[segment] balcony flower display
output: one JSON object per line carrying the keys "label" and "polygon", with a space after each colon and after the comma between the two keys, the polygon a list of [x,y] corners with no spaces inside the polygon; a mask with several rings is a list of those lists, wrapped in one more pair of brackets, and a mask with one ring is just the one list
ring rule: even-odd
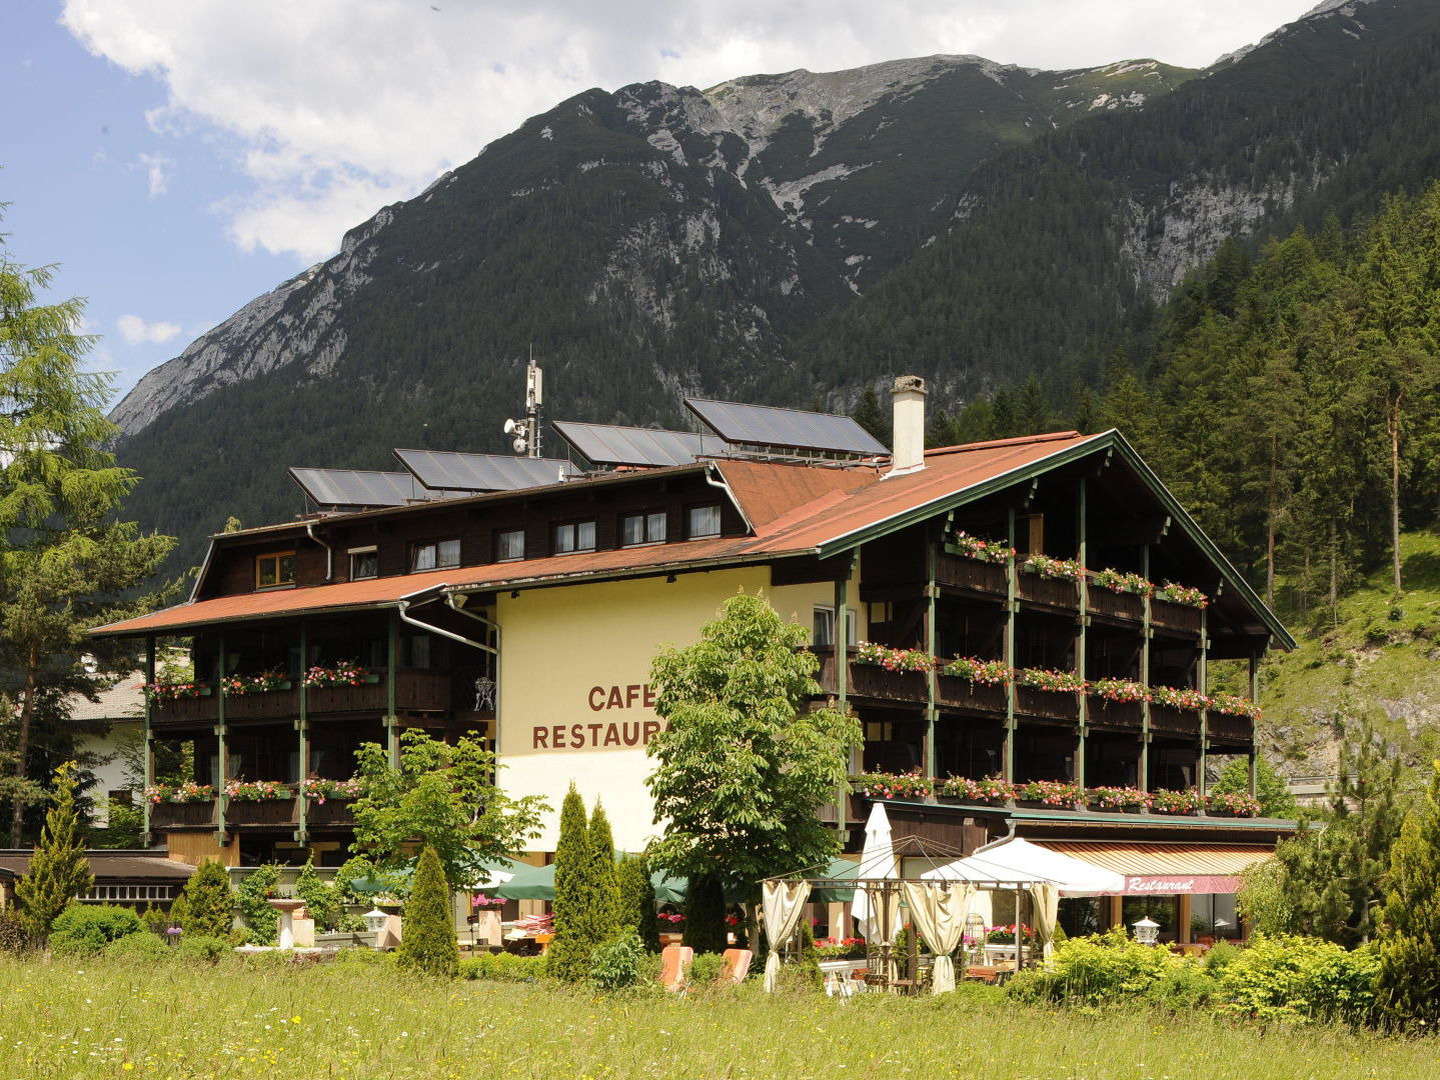
{"label": "balcony flower display", "polygon": [[856,792],[871,798],[922,798],[930,796],[934,789],[934,779],[916,773],[902,774],[868,773],[852,777],[852,784]]}
{"label": "balcony flower display", "polygon": [[1017,685],[1026,688],[1054,692],[1083,692],[1087,686],[1086,680],[1076,672],[1034,668],[1017,670],[1014,675]]}
{"label": "balcony flower display", "polygon": [[1202,799],[1198,792],[1191,790],[1180,791],[1168,790],[1159,790],[1151,793],[1151,809],[1157,813],[1184,814],[1192,812],[1200,808],[1202,804]]}
{"label": "balcony flower display", "polygon": [[1043,578],[1078,582],[1085,571],[1078,561],[1057,559],[1040,554],[1032,554],[1027,557],[1022,565],[1024,571],[1036,574]]}
{"label": "balcony flower display", "polygon": [[354,687],[362,685],[369,681],[367,671],[354,661],[345,661],[329,666],[313,666],[306,671],[303,682],[308,689],[348,686]]}
{"label": "balcony flower display", "polygon": [[1140,574],[1124,572],[1111,568],[1107,568],[1096,572],[1090,576],[1090,583],[1113,592],[1142,596],[1149,594],[1154,588],[1153,584]]}
{"label": "balcony flower display", "polygon": [[1210,699],[1197,689],[1157,686],[1150,688],[1151,700],[1156,703],[1178,709],[1195,710],[1207,709],[1210,705]]}
{"label": "balcony flower display", "polygon": [[1015,797],[1016,788],[1014,784],[999,777],[992,777],[976,780],[954,777],[949,777],[940,783],[940,794],[976,803],[994,803],[1004,801]]}
{"label": "balcony flower display", "polygon": [[925,672],[934,668],[936,662],[934,657],[921,649],[900,649],[869,642],[859,642],[854,660],[860,664],[878,666],[893,672]]}
{"label": "balcony flower display", "polygon": [[289,677],[282,672],[272,671],[258,674],[248,675],[235,674],[227,676],[220,681],[222,693],[226,696],[242,696],[248,694],[269,692],[289,688]]}
{"label": "balcony flower display", "polygon": [[1213,813],[1227,814],[1238,817],[1257,817],[1262,810],[1259,800],[1247,794],[1235,792],[1225,793],[1210,793],[1206,798],[1207,809]]}
{"label": "balcony flower display", "polygon": [[952,538],[951,542],[961,555],[976,561],[998,564],[1003,564],[1016,554],[1014,550],[1000,541],[986,541],[959,530]]}
{"label": "balcony flower display", "polygon": [[1089,685],[1088,690],[1090,694],[1101,698],[1109,702],[1124,703],[1143,702],[1149,698],[1149,693],[1144,685],[1136,681],[1116,679],[1093,680]]}
{"label": "balcony flower display", "polygon": [[1011,676],[1011,670],[1002,660],[983,660],[967,657],[952,659],[941,668],[942,674],[980,685],[1004,685]]}
{"label": "balcony flower display", "polygon": [[471,898],[471,907],[474,911],[495,909],[501,907],[505,902],[503,898],[495,897],[491,897],[482,892],[478,892]]}
{"label": "balcony flower display", "polygon": [[[1015,944],[1016,932],[1015,924],[990,926],[986,928],[986,942],[992,944]],[[1032,927],[1021,923],[1020,934],[1022,943],[1028,945],[1033,944],[1036,936]]]}
{"label": "balcony flower display", "polygon": [[1200,609],[1207,607],[1209,602],[1208,596],[1198,589],[1168,581],[1154,590],[1154,596],[1159,599],[1173,603]]}
{"label": "balcony flower display", "polygon": [[662,930],[673,930],[682,927],[686,917],[681,912],[662,912],[657,913],[656,919]]}
{"label": "balcony flower display", "polygon": [[256,802],[291,798],[294,793],[292,785],[285,782],[268,780],[258,781],[230,780],[224,786],[224,794],[231,800],[239,802]]}
{"label": "balcony flower display", "polygon": [[1023,800],[1042,803],[1048,806],[1068,807],[1082,800],[1083,792],[1079,786],[1071,782],[1042,780],[1029,782],[1017,785],[1016,797]]}
{"label": "balcony flower display", "polygon": [[152,683],[145,683],[142,689],[149,702],[164,702],[198,698],[209,695],[211,689],[208,685],[197,682],[168,682],[159,681]]}
{"label": "balcony flower display", "polygon": [[866,940],[861,937],[837,938],[819,938],[813,943],[819,960],[865,959],[866,951]]}
{"label": "balcony flower display", "polygon": [[1106,810],[1122,810],[1148,807],[1151,803],[1150,794],[1131,787],[1119,787],[1102,786],[1085,789],[1085,801],[1091,809]]}
{"label": "balcony flower display", "polygon": [[1244,717],[1254,720],[1259,718],[1261,710],[1258,704],[1248,699],[1227,693],[1218,693],[1211,696],[1210,708],[1222,713]]}
{"label": "balcony flower display", "polygon": [[323,778],[308,778],[300,782],[298,786],[299,795],[311,799],[322,805],[329,799],[351,799],[359,796],[363,790],[363,783],[359,777],[342,780]]}
{"label": "balcony flower display", "polygon": [[164,802],[175,803],[192,803],[208,801],[214,798],[214,788],[210,785],[202,785],[192,781],[184,781],[177,784],[159,783],[153,784],[145,789],[145,798],[154,805]]}

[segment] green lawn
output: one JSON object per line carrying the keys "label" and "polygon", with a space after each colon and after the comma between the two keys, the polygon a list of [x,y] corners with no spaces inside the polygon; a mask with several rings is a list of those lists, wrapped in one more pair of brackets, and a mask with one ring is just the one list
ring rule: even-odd
{"label": "green lawn", "polygon": [[988,995],[960,994],[940,999],[859,998],[849,1005],[815,996],[765,996],[747,987],[737,993],[673,999],[602,999],[539,985],[409,980],[383,967],[349,964],[294,970],[119,965],[101,961],[0,961],[0,1077],[16,1080],[122,1077],[407,1080],[411,1078],[744,1078],[940,1077],[985,1080],[1232,1080],[1361,1080],[1436,1076],[1437,1044],[1355,1036],[1336,1029],[1272,1029],[1140,1011],[1093,1016],[1022,1008]]}

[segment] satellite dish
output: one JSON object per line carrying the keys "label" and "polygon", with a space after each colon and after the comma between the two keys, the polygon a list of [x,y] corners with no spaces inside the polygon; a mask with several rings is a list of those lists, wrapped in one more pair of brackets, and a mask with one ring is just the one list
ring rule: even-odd
{"label": "satellite dish", "polygon": [[510,434],[514,434],[517,426],[515,419],[505,419],[503,426],[503,432],[508,435]]}
{"label": "satellite dish", "polygon": [[518,454],[526,452],[528,448],[527,439],[523,438],[516,438],[512,443],[513,450]]}

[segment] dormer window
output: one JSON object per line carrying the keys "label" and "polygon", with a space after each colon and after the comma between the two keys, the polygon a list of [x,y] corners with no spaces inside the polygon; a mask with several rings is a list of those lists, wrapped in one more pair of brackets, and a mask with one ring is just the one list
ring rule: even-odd
{"label": "dormer window", "polygon": [[717,537],[721,535],[721,509],[719,504],[689,508],[687,515],[687,535],[689,539]]}
{"label": "dormer window", "polygon": [[294,584],[294,551],[266,553],[257,557],[255,563],[255,580],[257,589],[261,589]]}
{"label": "dormer window", "polygon": [[525,559],[525,534],[523,529],[498,531],[495,540],[496,552],[495,557],[497,562],[516,561]]}
{"label": "dormer window", "polygon": [[415,572],[460,566],[460,539],[448,539],[436,541],[416,544],[412,546],[411,570]]}
{"label": "dormer window", "polygon": [[349,549],[350,579],[355,580],[370,579],[378,576],[378,550],[376,546],[372,546]]}
{"label": "dormer window", "polygon": [[594,551],[596,547],[596,524],[593,520],[557,525],[554,530],[553,554],[563,554]]}
{"label": "dormer window", "polygon": [[622,546],[628,547],[661,542],[666,541],[666,514],[662,511],[622,516],[621,523]]}

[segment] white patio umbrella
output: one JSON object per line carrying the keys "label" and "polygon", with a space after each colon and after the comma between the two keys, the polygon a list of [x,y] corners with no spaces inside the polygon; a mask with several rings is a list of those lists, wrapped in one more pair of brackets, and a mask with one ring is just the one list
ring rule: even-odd
{"label": "white patio umbrella", "polygon": [[877,800],[873,805],[867,821],[861,859],[856,872],[857,886],[852,904],[852,914],[860,923],[866,939],[875,942],[887,941],[895,932],[893,912],[887,913],[877,898],[872,898],[864,883],[868,881],[893,880],[899,877],[899,864],[894,851],[891,827],[883,803]]}

